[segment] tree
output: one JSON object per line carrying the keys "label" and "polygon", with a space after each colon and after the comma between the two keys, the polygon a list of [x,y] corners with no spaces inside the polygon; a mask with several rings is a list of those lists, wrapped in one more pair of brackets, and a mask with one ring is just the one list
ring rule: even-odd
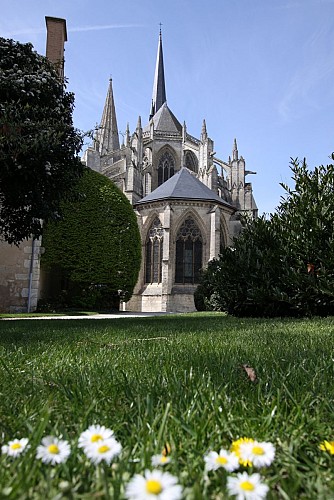
{"label": "tree", "polygon": [[334,312],[334,165],[320,166],[309,172],[305,160],[300,163],[297,159],[291,161],[292,178],[294,182],[294,188],[281,184],[286,193],[275,213],[268,220],[263,217],[247,223],[240,237],[236,240],[233,248],[226,248],[218,259],[209,263],[208,269],[203,272],[201,282],[195,296],[198,307],[222,310],[238,316],[328,315]]}
{"label": "tree", "polygon": [[[139,231],[135,214],[130,203],[122,192],[106,177],[89,169],[85,169],[84,175],[78,184],[78,200],[64,202],[62,207],[63,215],[63,220],[56,222],[51,222],[46,226],[43,237],[43,245],[45,249],[45,253],[42,258],[42,266],[52,268],[60,268],[62,275],[67,277],[69,281],[69,287],[78,296],[87,298],[87,305],[96,307],[106,300],[114,304],[120,297],[125,301],[130,298],[137,280],[141,261],[141,247]],[[95,297],[99,304],[94,303]]]}
{"label": "tree", "polygon": [[71,198],[74,186],[82,174],[83,168],[78,155],[82,145],[82,135],[73,127],[72,118],[74,103],[74,95],[65,91],[65,85],[48,59],[36,53],[31,44],[24,44],[11,40],[0,38],[0,237],[8,242],[17,244],[32,235],[37,238],[41,233],[43,222],[61,217],[60,200]]}

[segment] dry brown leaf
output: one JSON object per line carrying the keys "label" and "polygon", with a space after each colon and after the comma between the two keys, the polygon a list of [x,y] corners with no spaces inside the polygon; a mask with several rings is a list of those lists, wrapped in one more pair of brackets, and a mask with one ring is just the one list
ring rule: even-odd
{"label": "dry brown leaf", "polygon": [[246,364],[243,364],[242,367],[246,373],[248,377],[251,382],[256,382],[257,380],[257,376],[255,371],[254,368],[253,368]]}

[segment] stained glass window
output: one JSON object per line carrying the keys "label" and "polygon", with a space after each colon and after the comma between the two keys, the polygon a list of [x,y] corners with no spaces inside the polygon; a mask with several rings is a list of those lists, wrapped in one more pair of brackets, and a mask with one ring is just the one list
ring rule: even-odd
{"label": "stained glass window", "polygon": [[146,243],[145,275],[145,283],[161,283],[162,277],[162,262],[163,240],[163,229],[159,218],[157,216],[153,222],[148,232]]}
{"label": "stained glass window", "polygon": [[158,186],[165,182],[166,181],[171,177],[174,175],[174,171],[175,167],[174,160],[173,156],[167,151],[165,151],[160,158],[158,166]]}
{"label": "stained glass window", "polygon": [[176,254],[175,277],[175,283],[189,283],[193,284],[198,282],[199,272],[202,266],[202,238],[201,233],[195,221],[191,217],[187,217],[181,226],[178,232],[176,242]]}

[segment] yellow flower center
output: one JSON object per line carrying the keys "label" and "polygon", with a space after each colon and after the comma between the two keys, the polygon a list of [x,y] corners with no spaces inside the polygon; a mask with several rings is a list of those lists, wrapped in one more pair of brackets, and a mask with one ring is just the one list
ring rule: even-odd
{"label": "yellow flower center", "polygon": [[22,445],[19,443],[15,443],[11,444],[10,448],[13,450],[16,450],[22,448]]}
{"label": "yellow flower center", "polygon": [[54,454],[58,454],[59,452],[59,448],[56,444],[52,444],[48,446],[48,449],[47,447],[49,453]]}
{"label": "yellow flower center", "polygon": [[240,483],[240,488],[245,491],[253,491],[255,488],[253,484],[251,482],[247,481],[242,481],[244,482]]}
{"label": "yellow flower center", "polygon": [[264,451],[262,447],[258,446],[254,446],[252,450],[252,452],[256,455],[263,455],[264,453]]}
{"label": "yellow flower center", "polygon": [[225,465],[228,461],[226,457],[218,456],[216,459],[216,463],[220,464],[221,465]]}
{"label": "yellow flower center", "polygon": [[99,434],[93,434],[91,437],[90,441],[94,443],[102,440],[103,440],[103,437]]}
{"label": "yellow flower center", "polygon": [[110,447],[106,445],[103,445],[98,448],[98,452],[103,454],[104,453],[108,452],[110,449]]}
{"label": "yellow flower center", "polygon": [[163,463],[166,463],[168,460],[169,459],[165,456],[161,456],[160,460],[162,464]]}
{"label": "yellow flower center", "polygon": [[160,481],[153,479],[148,479],[146,483],[146,489],[147,493],[153,494],[157,495],[161,493],[163,489]]}

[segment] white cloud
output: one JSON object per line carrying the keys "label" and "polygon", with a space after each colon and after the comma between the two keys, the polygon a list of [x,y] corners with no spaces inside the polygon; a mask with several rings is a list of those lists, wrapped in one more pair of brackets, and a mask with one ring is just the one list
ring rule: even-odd
{"label": "white cloud", "polygon": [[114,24],[110,25],[96,25],[77,27],[72,27],[68,28],[68,32],[77,32],[96,31],[114,29],[131,28],[135,28],[142,27],[145,25],[137,24]]}
{"label": "white cloud", "polygon": [[[78,32],[97,31],[114,29],[135,28],[142,27],[145,25],[135,24],[112,24],[108,25],[99,25],[77,26],[71,27],[67,26],[67,32]],[[35,35],[43,33],[43,35],[46,31],[46,28],[34,28],[12,29],[9,31],[4,31],[2,36],[7,37],[22,35]]]}

